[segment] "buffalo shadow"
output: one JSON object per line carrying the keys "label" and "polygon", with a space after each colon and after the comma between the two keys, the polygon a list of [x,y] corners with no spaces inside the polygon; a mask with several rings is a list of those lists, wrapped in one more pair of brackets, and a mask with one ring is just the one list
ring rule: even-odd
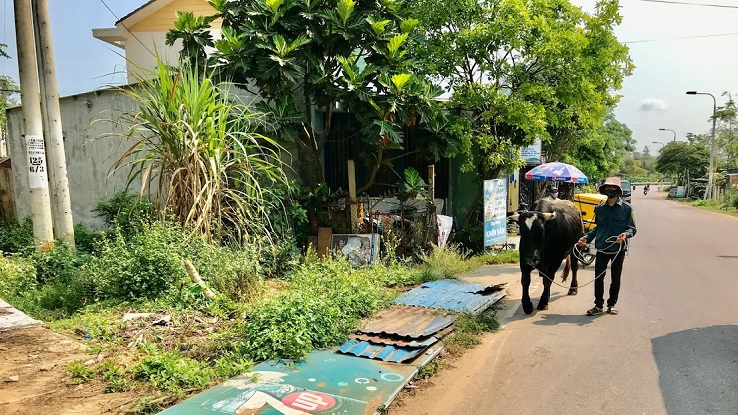
{"label": "buffalo shadow", "polygon": [[693,415],[700,414],[723,415],[738,415],[738,325],[719,325],[702,328],[697,328],[673,333],[652,339],[652,349],[659,372],[659,382],[668,415]]}

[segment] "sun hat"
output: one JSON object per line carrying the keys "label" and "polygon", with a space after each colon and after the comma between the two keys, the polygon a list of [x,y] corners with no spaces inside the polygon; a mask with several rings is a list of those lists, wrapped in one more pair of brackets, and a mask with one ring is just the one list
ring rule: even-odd
{"label": "sun hat", "polygon": [[604,191],[604,187],[607,186],[615,186],[618,188],[618,192],[622,195],[622,189],[621,182],[620,178],[616,177],[608,177],[605,181],[599,188],[599,193],[601,194],[605,194]]}

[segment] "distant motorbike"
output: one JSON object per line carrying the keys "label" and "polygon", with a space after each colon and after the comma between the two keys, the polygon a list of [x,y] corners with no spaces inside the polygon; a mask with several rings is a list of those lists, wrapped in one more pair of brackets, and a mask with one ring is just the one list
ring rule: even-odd
{"label": "distant motorbike", "polygon": [[643,192],[644,195],[648,195],[647,194],[649,190],[649,188],[648,187],[644,187]]}

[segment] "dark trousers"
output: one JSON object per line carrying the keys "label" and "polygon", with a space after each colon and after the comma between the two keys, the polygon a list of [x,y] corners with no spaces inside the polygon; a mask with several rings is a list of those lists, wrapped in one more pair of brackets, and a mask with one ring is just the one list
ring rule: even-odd
{"label": "dark trousers", "polygon": [[594,283],[595,289],[595,306],[602,308],[604,304],[604,289],[605,273],[608,263],[612,261],[610,273],[611,279],[607,304],[608,307],[613,307],[616,305],[620,288],[622,268],[625,256],[625,250],[618,253],[609,253],[599,252],[596,254],[595,271],[595,277],[598,277]]}

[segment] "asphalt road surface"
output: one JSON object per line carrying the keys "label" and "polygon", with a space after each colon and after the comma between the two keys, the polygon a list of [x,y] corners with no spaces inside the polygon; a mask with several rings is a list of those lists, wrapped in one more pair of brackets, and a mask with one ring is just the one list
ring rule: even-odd
{"label": "asphalt road surface", "polygon": [[[558,414],[734,415],[738,415],[738,218],[697,209],[665,199],[665,194],[635,192],[633,202],[638,233],[631,241],[631,250],[625,261],[617,315],[586,316],[585,311],[593,306],[593,284],[581,288],[578,296],[567,296],[564,288],[553,286],[550,309],[525,315],[520,308],[513,308],[503,330],[485,337],[485,342],[459,360],[456,368],[442,371],[433,381],[434,385],[405,400],[399,407],[390,409],[390,415],[501,414],[505,415]],[[593,280],[592,265],[580,273],[580,285]],[[531,295],[535,306],[540,295],[541,285]],[[606,280],[606,300],[609,273]]]}

